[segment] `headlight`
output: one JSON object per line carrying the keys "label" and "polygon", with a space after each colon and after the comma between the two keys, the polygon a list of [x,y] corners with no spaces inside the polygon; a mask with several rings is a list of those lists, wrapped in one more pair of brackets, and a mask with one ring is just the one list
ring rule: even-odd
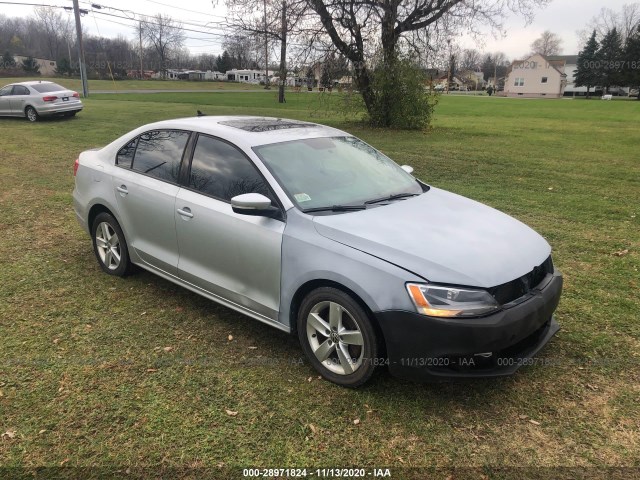
{"label": "headlight", "polygon": [[494,297],[484,290],[480,290],[439,286],[428,284],[420,284],[408,283],[407,288],[409,294],[419,313],[430,316],[439,317],[467,317],[484,315],[500,308]]}

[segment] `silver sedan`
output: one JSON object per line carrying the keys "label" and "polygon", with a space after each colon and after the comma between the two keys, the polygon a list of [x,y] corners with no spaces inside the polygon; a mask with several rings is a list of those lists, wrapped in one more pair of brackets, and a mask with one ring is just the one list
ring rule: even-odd
{"label": "silver sedan", "polygon": [[256,117],[200,117],[146,124],[102,148],[83,152],[75,162],[74,208],[79,222],[92,237],[94,253],[103,272],[120,277],[131,273],[134,265],[283,331],[297,335],[312,366],[327,379],[351,388],[365,383],[377,367],[387,366],[393,374],[410,378],[466,377],[509,375],[530,360],[560,328],[553,317],[562,289],[562,277],[552,263],[550,246],[539,234],[515,219],[482,204],[429,185],[413,177],[411,167],[399,165],[358,138],[337,129],[301,121]]}
{"label": "silver sedan", "polygon": [[41,117],[58,115],[59,116],[73,116],[84,108],[77,92],[70,90],[50,81],[29,81],[6,85],[0,89],[0,116],[8,116],[25,117],[33,123]]}

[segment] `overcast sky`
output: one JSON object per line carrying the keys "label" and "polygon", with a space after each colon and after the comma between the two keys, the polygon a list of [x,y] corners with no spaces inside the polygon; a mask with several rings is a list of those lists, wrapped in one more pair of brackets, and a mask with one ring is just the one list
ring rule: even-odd
{"label": "overcast sky", "polygon": [[[553,0],[547,8],[538,11],[532,23],[528,26],[522,17],[512,16],[505,22],[505,37],[496,39],[489,32],[484,38],[484,45],[478,46],[472,39],[462,39],[461,44],[465,47],[473,47],[485,51],[502,51],[511,59],[520,58],[529,51],[530,44],[546,29],[558,34],[563,39],[563,54],[577,54],[579,47],[577,31],[584,28],[591,18],[598,15],[603,5],[616,11],[620,11],[624,3],[632,3],[634,0],[608,0],[605,4],[600,0]],[[226,13],[223,0],[182,0],[178,2],[174,0],[96,0],[92,2],[112,9],[104,8],[102,12],[133,18],[131,13],[123,13],[120,9],[150,15],[162,12],[182,21],[185,27],[196,30],[205,28],[196,26],[208,24],[206,30],[213,29],[211,34],[185,32],[187,36],[186,46],[194,53],[221,53],[222,30],[216,28],[215,22],[223,21]],[[124,26],[136,23],[132,20],[90,13],[82,18],[84,29],[90,33],[105,36],[115,36],[119,34],[132,39],[134,36],[132,27]],[[1,5],[1,13],[11,16],[24,16],[33,14],[33,7]],[[67,6],[72,4],[72,0],[6,0]],[[88,1],[80,1],[81,8],[90,8]]]}

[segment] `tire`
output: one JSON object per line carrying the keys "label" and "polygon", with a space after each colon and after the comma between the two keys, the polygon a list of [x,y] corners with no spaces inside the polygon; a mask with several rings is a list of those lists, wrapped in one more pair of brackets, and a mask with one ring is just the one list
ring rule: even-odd
{"label": "tire", "polygon": [[339,289],[328,287],[321,287],[309,293],[302,302],[299,309],[297,323],[299,340],[306,355],[313,366],[323,377],[332,382],[345,387],[355,388],[367,382],[374,372],[378,353],[378,340],[370,319],[364,309],[350,296]]}
{"label": "tire", "polygon": [[130,261],[125,237],[118,223],[111,214],[104,212],[97,215],[92,226],[92,237],[94,253],[103,271],[108,274],[120,277],[124,277],[132,273],[133,267]]}
{"label": "tire", "polygon": [[33,107],[29,106],[25,109],[25,115],[27,119],[31,122],[35,122],[39,120],[39,116],[37,112]]}

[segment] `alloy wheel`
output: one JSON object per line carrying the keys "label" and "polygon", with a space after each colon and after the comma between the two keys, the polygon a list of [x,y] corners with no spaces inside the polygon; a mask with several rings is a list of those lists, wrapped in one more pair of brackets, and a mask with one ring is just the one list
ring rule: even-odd
{"label": "alloy wheel", "polygon": [[314,305],[308,314],[306,331],[308,343],[313,353],[319,362],[331,372],[341,375],[349,375],[358,370],[362,365],[364,353],[364,344],[363,333],[354,318],[348,310],[338,303],[330,301],[323,301]]}
{"label": "alloy wheel", "polygon": [[121,259],[121,249],[119,237],[111,225],[106,222],[101,222],[98,226],[95,233],[97,251],[101,261],[110,270],[115,270],[119,267]]}

